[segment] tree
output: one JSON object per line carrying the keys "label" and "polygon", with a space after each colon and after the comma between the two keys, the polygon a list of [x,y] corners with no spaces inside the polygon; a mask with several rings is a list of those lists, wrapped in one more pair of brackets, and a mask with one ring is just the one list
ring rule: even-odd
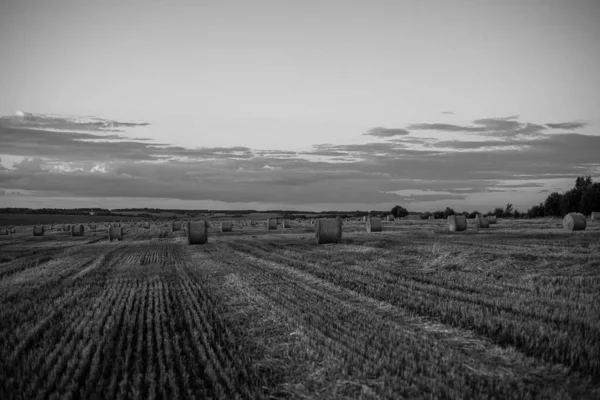
{"label": "tree", "polygon": [[579,211],[587,216],[593,212],[600,211],[600,183],[596,182],[587,186],[583,193],[581,198],[580,203]]}
{"label": "tree", "polygon": [[449,208],[451,207],[446,207],[446,208],[443,213],[443,218],[447,218],[449,216],[454,215],[456,214],[454,210],[455,209]]}
{"label": "tree", "polygon": [[509,217],[512,215],[513,209],[513,204],[509,203],[508,202],[504,211],[503,214],[504,217]]}
{"label": "tree", "polygon": [[472,219],[474,219],[479,213],[479,211],[474,211],[470,213],[469,213],[467,217],[467,218]]}
{"label": "tree", "polygon": [[408,211],[404,208],[398,205],[396,205],[396,206],[392,208],[391,213],[395,218],[400,218],[405,217],[408,215]]}
{"label": "tree", "polygon": [[544,214],[547,216],[561,216],[562,212],[561,211],[562,195],[557,192],[552,192],[546,199],[544,203]]}
{"label": "tree", "polygon": [[583,189],[576,187],[568,191],[563,194],[561,200],[561,215],[563,216],[569,213],[574,212],[580,212],[580,205],[583,194]]}
{"label": "tree", "polygon": [[544,216],[545,208],[543,203],[539,203],[541,204],[534,206],[526,212],[527,217],[530,218],[535,218],[542,217]]}

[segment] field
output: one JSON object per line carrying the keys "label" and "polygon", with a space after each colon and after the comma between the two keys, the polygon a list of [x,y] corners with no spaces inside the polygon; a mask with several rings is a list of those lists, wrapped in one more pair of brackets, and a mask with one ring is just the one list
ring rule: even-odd
{"label": "field", "polygon": [[233,232],[221,233],[211,226],[207,245],[188,246],[183,232],[155,225],[148,229],[126,226],[124,241],[108,242],[103,225],[79,238],[56,230],[34,238],[30,225],[0,239],[0,399],[116,398],[120,399],[187,398],[319,398],[324,399],[485,398],[600,398],[600,222],[589,221],[585,232],[563,233],[559,220],[501,220],[486,230],[449,233],[444,221],[397,221],[384,223],[384,232],[367,234],[362,223],[345,223],[343,243],[315,246],[313,228],[309,223],[292,223],[292,228],[267,231],[265,226],[235,226]]}

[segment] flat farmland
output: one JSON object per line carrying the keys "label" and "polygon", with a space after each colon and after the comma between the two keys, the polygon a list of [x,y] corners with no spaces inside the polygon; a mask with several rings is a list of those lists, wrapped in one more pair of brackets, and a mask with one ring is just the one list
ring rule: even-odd
{"label": "flat farmland", "polygon": [[15,234],[0,236],[0,399],[116,398],[121,399],[185,398],[252,399],[272,398],[369,399],[431,398],[482,399],[528,398],[600,399],[600,222],[589,221],[585,232],[562,232],[560,220],[502,220],[488,229],[448,233],[445,221],[385,221],[383,232],[366,233],[362,223],[345,221],[342,244],[315,245],[312,225],[293,221],[292,228],[268,231],[264,225],[234,225],[233,231],[223,233],[211,226],[208,244],[188,246],[185,231],[174,231],[160,224],[149,227],[125,226],[123,241],[109,242],[103,223],[75,238],[67,232],[47,231],[44,236],[33,237],[31,225],[22,227]]}

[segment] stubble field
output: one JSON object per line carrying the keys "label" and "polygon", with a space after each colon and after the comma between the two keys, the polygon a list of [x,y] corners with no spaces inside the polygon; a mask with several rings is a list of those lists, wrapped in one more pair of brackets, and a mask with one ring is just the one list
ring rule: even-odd
{"label": "stubble field", "polygon": [[591,221],[584,232],[565,233],[557,219],[524,221],[503,220],[486,230],[449,233],[444,221],[400,221],[385,223],[383,232],[366,234],[363,224],[345,222],[343,244],[316,245],[310,224],[293,223],[291,229],[268,231],[264,226],[236,226],[230,234],[209,228],[209,244],[188,247],[184,232],[173,232],[162,226],[126,227],[124,241],[108,242],[102,225],[78,238],[55,230],[35,238],[27,226],[14,234],[0,237],[0,399],[69,398],[153,399],[204,398],[461,398],[600,398],[600,223]]}

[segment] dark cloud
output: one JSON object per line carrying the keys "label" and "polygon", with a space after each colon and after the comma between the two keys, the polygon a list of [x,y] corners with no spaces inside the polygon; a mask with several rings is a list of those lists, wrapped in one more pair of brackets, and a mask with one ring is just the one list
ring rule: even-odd
{"label": "dark cloud", "polygon": [[392,128],[376,127],[371,129],[362,135],[381,137],[385,137],[404,136],[410,133],[408,130],[400,128]]}
{"label": "dark cloud", "polygon": [[486,129],[482,127],[476,127],[462,126],[450,124],[438,123],[420,123],[416,124],[408,125],[408,129],[415,130],[434,130],[438,131],[459,132],[482,132]]}
{"label": "dark cloud", "polygon": [[454,115],[455,113],[451,111],[445,111],[441,112],[441,114]]}
{"label": "dark cloud", "polygon": [[119,128],[127,128],[150,125],[145,122],[138,123],[136,122],[122,122],[108,119],[93,117],[82,118],[21,112],[12,116],[4,117],[0,117],[0,122],[14,127],[21,128],[53,129],[62,130],[81,130],[96,131],[119,132]]}
{"label": "dark cloud", "polygon": [[583,122],[564,122],[562,123],[547,123],[546,126],[552,129],[559,129],[572,130],[579,129],[583,128],[588,125],[587,123]]}
{"label": "dark cloud", "polygon": [[510,137],[535,136],[545,131],[547,126],[533,123],[525,123],[517,121],[518,116],[508,116],[510,117],[492,118],[486,118],[473,121],[473,123],[485,127],[483,134],[489,136]]}

